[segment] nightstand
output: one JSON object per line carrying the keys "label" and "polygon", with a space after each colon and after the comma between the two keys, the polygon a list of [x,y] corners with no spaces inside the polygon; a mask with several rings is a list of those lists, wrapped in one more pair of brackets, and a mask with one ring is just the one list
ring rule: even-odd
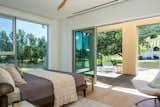
{"label": "nightstand", "polygon": [[88,86],[87,82],[91,82],[92,91],[94,91],[94,77],[86,76],[84,77],[85,83],[87,86],[88,88]]}

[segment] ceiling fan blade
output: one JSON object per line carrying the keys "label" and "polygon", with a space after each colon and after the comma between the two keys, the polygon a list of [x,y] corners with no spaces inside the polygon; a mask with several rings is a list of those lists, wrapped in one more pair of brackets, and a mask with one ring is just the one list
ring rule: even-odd
{"label": "ceiling fan blade", "polygon": [[67,1],[68,0],[63,0],[60,4],[57,9],[59,10],[63,8],[65,5]]}

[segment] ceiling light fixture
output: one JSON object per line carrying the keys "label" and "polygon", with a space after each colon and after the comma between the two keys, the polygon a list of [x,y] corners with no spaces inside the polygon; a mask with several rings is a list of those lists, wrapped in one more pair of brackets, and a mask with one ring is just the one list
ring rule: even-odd
{"label": "ceiling light fixture", "polygon": [[57,9],[58,10],[62,9],[65,5],[68,0],[63,0],[59,5]]}

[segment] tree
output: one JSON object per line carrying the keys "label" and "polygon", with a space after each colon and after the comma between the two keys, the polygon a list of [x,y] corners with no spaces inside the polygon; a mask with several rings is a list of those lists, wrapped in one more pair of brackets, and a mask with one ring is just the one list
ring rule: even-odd
{"label": "tree", "polygon": [[157,38],[160,34],[160,25],[159,24],[156,24],[152,25],[148,25],[139,27],[139,44],[138,49],[139,47],[139,52],[140,54],[142,50],[143,53],[142,49],[145,48],[151,48],[150,44],[149,43],[146,39],[148,38],[152,39]]}
{"label": "tree", "polygon": [[25,49],[27,44],[27,40],[26,33],[22,30],[19,29],[16,34],[16,39],[17,49],[17,53],[18,63],[23,63],[24,59],[26,58],[25,55]]}
{"label": "tree", "polygon": [[[1,31],[0,34],[0,51],[3,51],[5,52],[8,51],[6,52],[13,51],[13,37],[12,33],[8,34],[4,31]],[[5,55],[1,55],[0,58],[0,62],[4,62],[3,63],[7,61],[7,62],[11,60],[12,58],[13,60],[13,56]]]}
{"label": "tree", "polygon": [[31,50],[29,52],[29,58],[31,63],[36,63],[34,64],[38,63],[38,57],[39,59],[38,52],[37,47],[38,49],[37,44],[37,38],[32,34],[27,34],[28,42],[29,46],[28,47],[29,49],[27,50]]}
{"label": "tree", "polygon": [[[17,52],[16,50],[17,54],[18,64],[24,64],[22,63],[28,62],[29,64],[33,63],[35,64],[39,63],[39,58],[40,60],[40,61],[44,62],[45,60],[47,49],[47,40],[46,42],[44,35],[43,37],[39,37],[32,34],[26,34],[24,30],[18,29],[16,33],[16,44],[17,48],[16,46]],[[13,51],[13,37],[12,33],[8,35],[5,31],[1,31],[0,34],[0,51]],[[12,57],[8,56],[4,55],[6,56],[1,57],[0,55],[0,61],[4,61],[10,59],[8,58],[13,58],[13,55]]]}
{"label": "tree", "polygon": [[38,44],[37,49],[39,58],[43,61],[41,62],[44,62],[44,58],[46,55],[47,49],[46,45],[47,47],[47,44],[45,40],[44,35],[42,38],[38,38],[38,42],[37,40]]}
{"label": "tree", "polygon": [[6,35],[8,34],[4,31],[1,31],[0,34],[0,51],[13,51],[13,38],[12,34]]}
{"label": "tree", "polygon": [[97,57],[101,58],[101,62],[103,58],[103,56],[108,56],[117,54],[121,56],[122,56],[122,32],[119,30],[115,31],[105,32],[102,32],[98,33],[97,38]]}

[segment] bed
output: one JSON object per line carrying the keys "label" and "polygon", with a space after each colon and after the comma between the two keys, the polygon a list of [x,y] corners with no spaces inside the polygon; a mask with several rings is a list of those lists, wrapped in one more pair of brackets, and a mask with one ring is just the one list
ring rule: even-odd
{"label": "bed", "polygon": [[[64,104],[70,103],[74,101],[76,101],[77,93],[81,91],[84,93],[84,97],[85,95],[86,85],[84,80],[84,76],[80,74],[74,73],[69,73],[58,71],[38,71],[34,72],[34,71],[30,73],[25,73],[21,74],[21,75],[26,82],[26,84],[20,84],[13,86],[17,91],[8,95],[8,99],[11,100],[11,104],[12,103],[16,101],[21,101],[26,100],[38,107],[58,107],[63,105]],[[73,94],[75,93],[70,93],[74,90],[75,90],[76,95]],[[58,98],[64,100],[57,100]],[[19,89],[19,93],[18,95],[18,91]],[[0,70],[3,71],[1,68]],[[12,70],[13,72],[13,69],[9,69]],[[66,82],[68,81],[69,83]],[[59,87],[61,88],[56,88]],[[56,96],[59,95],[58,97]],[[59,104],[58,106],[56,105]],[[1,71],[0,73],[2,73]],[[70,79],[70,83],[69,81]],[[64,81],[64,85],[63,83]],[[12,98],[13,96],[13,100]],[[58,93],[60,94],[57,94]],[[65,98],[62,98],[63,97]]]}
{"label": "bed", "polygon": [[[23,77],[27,82],[28,83],[24,85],[16,86],[20,89],[21,95],[21,100],[26,100],[35,105],[41,107],[53,107],[54,103],[54,92],[53,94],[54,87],[52,83],[48,80],[37,76],[26,73],[23,73]],[[86,87],[83,77],[83,75],[75,73],[67,73],[59,71],[51,71],[53,72],[66,73],[64,74],[72,75],[74,77],[76,86],[77,93],[81,91],[84,93],[84,97],[85,95],[85,91]],[[40,89],[42,90],[39,90]]]}

